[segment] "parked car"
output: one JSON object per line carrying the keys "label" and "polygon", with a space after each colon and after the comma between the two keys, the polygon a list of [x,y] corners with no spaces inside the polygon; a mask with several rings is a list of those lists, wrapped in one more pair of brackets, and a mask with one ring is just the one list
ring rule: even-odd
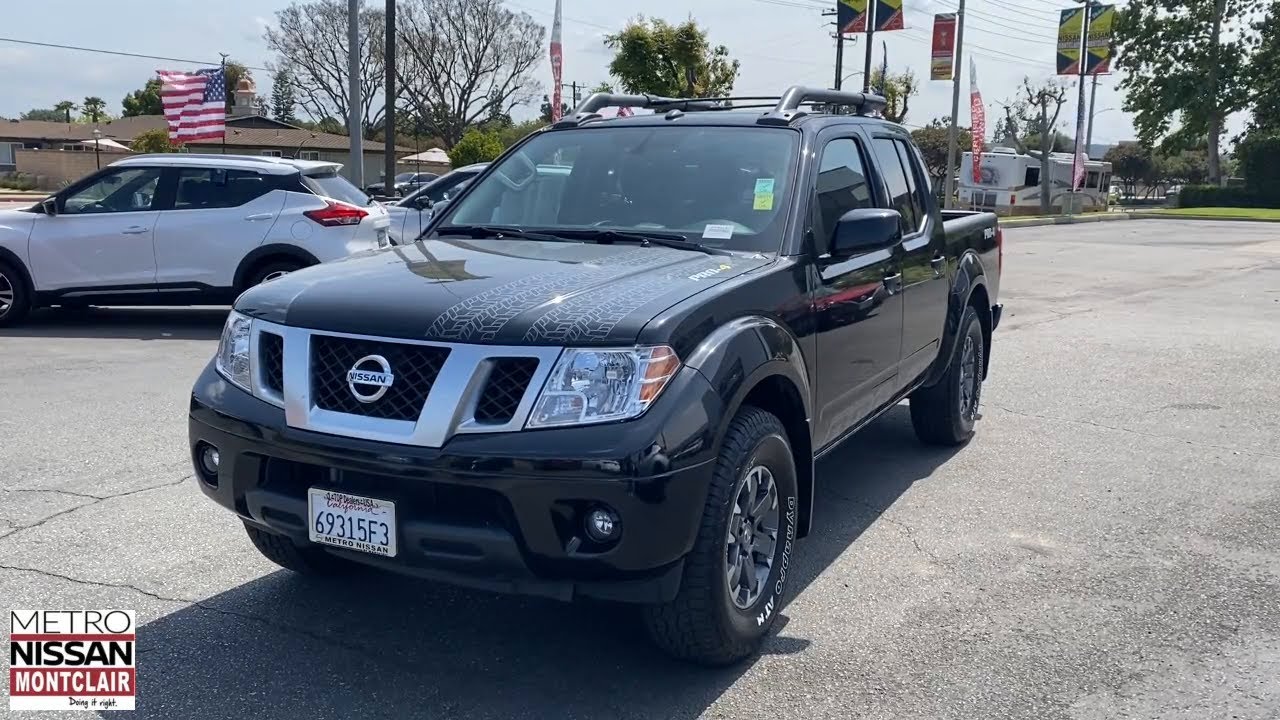
{"label": "parked car", "polygon": [[[360,564],[478,588],[567,599],[587,597],[639,604],[651,639],[672,655],[718,666],[752,655],[779,616],[799,540],[810,531],[818,492],[814,461],[905,398],[916,433],[926,443],[957,446],[973,436],[996,327],[1003,241],[993,213],[940,211],[928,189],[926,166],[906,129],[862,113],[885,107],[883,97],[793,86],[770,112],[710,111],[718,102],[596,94],[572,116],[508,149],[439,213],[419,242],[305,270],[245,292],[228,318],[217,354],[194,384],[189,415],[190,448],[202,491],[238,518],[263,556],[300,573],[343,573]],[[649,107],[655,113],[605,120],[594,113],[606,106]],[[847,109],[838,115],[807,109],[815,103]]]}
{"label": "parked car", "polygon": [[449,200],[486,167],[488,163],[480,163],[459,168],[437,178],[398,201],[386,206],[391,219],[390,236],[394,244],[406,244],[413,241],[423,230],[432,216],[435,205]]}
{"label": "parked car", "polygon": [[230,302],[244,289],[301,268],[389,244],[387,212],[339,174],[340,164],[253,156],[164,154],[133,156],[107,166],[27,209],[0,211],[0,327],[21,321],[29,309],[40,306],[221,304]]}
{"label": "parked car", "polygon": [[396,174],[391,191],[387,193],[385,180],[370,184],[364,189],[367,194],[375,196],[405,196],[438,178],[438,174],[427,172],[408,172]]}

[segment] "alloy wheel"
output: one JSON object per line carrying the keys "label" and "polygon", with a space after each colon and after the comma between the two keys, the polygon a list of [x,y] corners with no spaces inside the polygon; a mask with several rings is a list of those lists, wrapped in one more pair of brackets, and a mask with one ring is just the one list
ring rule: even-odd
{"label": "alloy wheel", "polygon": [[5,274],[0,273],[0,317],[7,315],[12,308],[15,300],[16,292],[14,284]]}
{"label": "alloy wheel", "polygon": [[757,465],[746,472],[738,487],[726,537],[725,572],[728,591],[735,606],[744,610],[752,607],[759,598],[768,580],[776,553],[780,515],[777,484],[771,471],[765,466]]}
{"label": "alloy wheel", "polygon": [[263,277],[262,281],[263,283],[271,281],[287,275],[291,271],[285,270],[278,270],[273,272],[272,272]]}
{"label": "alloy wheel", "polygon": [[959,398],[959,408],[961,415],[965,420],[972,421],[976,419],[981,387],[978,372],[978,351],[976,342],[971,335],[967,335],[962,348],[960,369]]}

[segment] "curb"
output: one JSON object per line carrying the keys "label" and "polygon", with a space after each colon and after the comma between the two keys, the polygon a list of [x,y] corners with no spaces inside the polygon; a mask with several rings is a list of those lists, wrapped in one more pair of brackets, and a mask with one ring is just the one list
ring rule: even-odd
{"label": "curb", "polygon": [[1143,212],[1126,212],[1094,216],[1067,216],[1051,218],[1018,219],[1014,218],[1000,220],[999,225],[1006,228],[1063,225],[1148,219],[1157,220],[1178,220],[1201,221],[1279,223],[1280,218],[1264,218],[1230,217],[1206,215],[1189,215]]}

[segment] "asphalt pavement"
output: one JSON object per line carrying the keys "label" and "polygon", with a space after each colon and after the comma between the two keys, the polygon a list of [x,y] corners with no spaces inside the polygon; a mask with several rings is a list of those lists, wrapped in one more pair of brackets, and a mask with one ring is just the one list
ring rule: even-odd
{"label": "asphalt pavement", "polygon": [[648,646],[628,608],[511,598],[374,575],[355,583],[313,582],[280,571],[257,554],[234,518],[203,498],[190,475],[184,414],[191,382],[213,352],[223,311],[95,309],[83,314],[38,313],[22,328],[0,331],[0,608],[132,608],[139,614],[139,716],[159,718],[1069,718],[1280,718],[1280,225],[1149,220],[1007,231],[1002,326],[998,329],[978,437],[958,451],[927,450],[914,440],[905,408],[896,408],[820,464],[815,534],[798,544],[792,598],[762,655],[730,670],[708,671],[669,661]]}

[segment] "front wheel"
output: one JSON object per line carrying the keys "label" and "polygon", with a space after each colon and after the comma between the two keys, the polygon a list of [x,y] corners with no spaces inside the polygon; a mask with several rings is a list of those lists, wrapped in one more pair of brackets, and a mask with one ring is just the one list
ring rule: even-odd
{"label": "front wheel", "polygon": [[957,347],[943,377],[933,386],[918,390],[910,396],[910,410],[913,426],[919,439],[927,444],[953,446],[966,442],[973,436],[980,402],[984,368],[984,338],[981,324],[974,309],[970,306],[965,308],[961,321]]}
{"label": "front wheel", "polygon": [[741,660],[756,652],[777,619],[785,594],[787,576],[797,529],[797,474],[785,428],[776,416],[760,408],[745,405],[731,421],[713,476],[694,547],[686,559],[680,590],[673,601],[645,608],[646,627],[655,644],[673,656],[707,665],[727,665]]}
{"label": "front wheel", "polygon": [[4,262],[0,262],[0,327],[15,326],[23,320],[30,309],[31,301],[26,285],[21,275],[12,267]]}

